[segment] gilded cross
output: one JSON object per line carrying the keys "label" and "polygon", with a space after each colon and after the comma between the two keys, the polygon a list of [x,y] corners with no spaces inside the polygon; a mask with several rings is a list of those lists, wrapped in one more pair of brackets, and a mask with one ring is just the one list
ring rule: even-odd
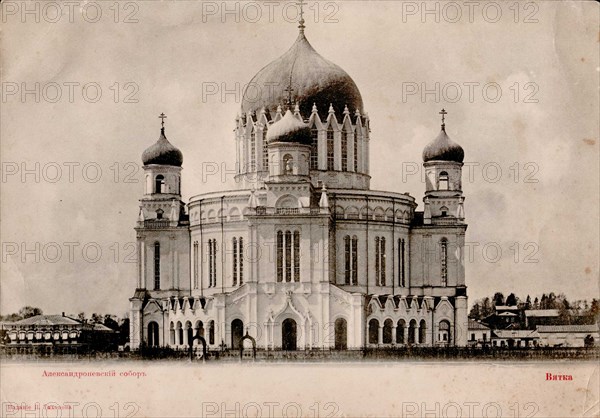
{"label": "gilded cross", "polygon": [[167,117],[164,113],[160,113],[162,114],[157,118],[160,118],[161,120],[161,125],[164,129],[164,119],[168,118]]}

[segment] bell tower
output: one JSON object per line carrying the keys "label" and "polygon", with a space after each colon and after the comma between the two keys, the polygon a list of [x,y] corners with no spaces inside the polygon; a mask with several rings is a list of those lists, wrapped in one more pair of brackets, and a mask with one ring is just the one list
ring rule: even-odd
{"label": "bell tower", "polygon": [[[166,139],[164,123],[165,115],[161,113],[161,129],[158,141],[144,151],[142,155],[143,168],[145,176],[144,193],[140,200],[139,213],[136,227],[137,245],[137,275],[136,292],[130,300],[131,306],[131,324],[139,324],[130,330],[132,348],[136,348],[149,337],[144,334],[149,326],[159,325],[157,336],[163,345],[162,318],[169,298],[182,296],[189,293],[190,283],[189,250],[190,246],[189,223],[181,193],[181,176],[183,157],[181,152]],[[156,300],[150,305],[147,300]]]}
{"label": "bell tower", "polygon": [[445,129],[445,120],[446,110],[441,109],[442,121],[440,134],[430,143],[426,147],[423,152],[423,156],[426,186],[424,201],[424,224],[447,225],[458,223],[464,223],[464,198],[462,190],[462,170],[464,155],[462,147],[451,140],[448,136]]}

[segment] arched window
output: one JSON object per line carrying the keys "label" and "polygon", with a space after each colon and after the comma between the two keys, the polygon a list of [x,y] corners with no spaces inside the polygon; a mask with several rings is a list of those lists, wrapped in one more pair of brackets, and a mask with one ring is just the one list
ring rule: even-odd
{"label": "arched window", "polygon": [[408,331],[408,344],[415,344],[416,340],[416,334],[417,324],[415,320],[414,319],[410,321]]}
{"label": "arched window", "polygon": [[315,126],[311,131],[311,144],[310,165],[310,169],[312,170],[316,170],[319,168],[318,165],[318,131]]}
{"label": "arched window", "polygon": [[285,282],[291,282],[292,276],[292,235],[290,231],[286,231],[285,234]]}
{"label": "arched window", "polygon": [[195,335],[199,336],[204,338],[205,333],[203,321],[197,321],[195,325]]}
{"label": "arched window", "polygon": [[335,344],[334,346],[336,350],[343,350],[347,349],[347,321],[343,318],[338,318],[335,322]]}
{"label": "arched window", "polygon": [[396,338],[396,343],[399,344],[405,344],[405,331],[406,325],[405,320],[401,319],[397,321]]}
{"label": "arched window", "polygon": [[351,254],[352,256],[352,269],[351,284],[354,285],[358,285],[357,274],[358,266],[358,262],[357,241],[358,241],[356,236],[352,236],[352,250]]}
{"label": "arched window", "polygon": [[151,347],[158,347],[159,345],[159,327],[157,322],[151,321],[148,325],[148,346]]}
{"label": "arched window", "polygon": [[369,344],[378,344],[379,328],[379,323],[377,319],[374,318],[369,321],[368,328],[368,340]]}
{"label": "arched window", "polygon": [[346,131],[342,129],[341,136],[341,148],[342,156],[341,154],[342,171],[347,171],[348,169],[348,135]]}
{"label": "arched window", "polygon": [[277,282],[283,282],[283,263],[284,259],[283,246],[283,232],[278,230],[277,235],[277,240],[276,244],[277,250],[276,260],[277,266],[276,264],[277,272]]}
{"label": "arched window", "polygon": [[194,241],[193,250],[193,266],[194,288],[197,289],[199,285],[198,283],[199,275],[199,270],[198,272],[199,266],[199,245],[198,241]]}
{"label": "arched window", "polygon": [[215,321],[213,320],[212,319],[209,323],[208,327],[209,333],[209,343],[210,345],[214,345],[215,343]]}
{"label": "arched window", "polygon": [[155,178],[155,185],[154,192],[157,193],[164,193],[164,176],[162,175],[157,175]]}
{"label": "arched window", "polygon": [[344,284],[349,285],[350,285],[351,281],[351,241],[350,236],[346,235],[344,238],[345,254],[345,269]]}
{"label": "arched window", "polygon": [[243,239],[241,236],[238,240],[235,236],[232,240],[233,260],[232,266],[233,286],[242,285],[243,283]]}
{"label": "arched window", "polygon": [[293,258],[294,262],[294,282],[300,282],[300,235],[299,231],[294,231],[293,236],[293,250],[294,254]]}
{"label": "arched window", "polygon": [[157,209],[156,212],[156,219],[158,220],[163,219],[163,217],[164,211],[161,209]]}
{"label": "arched window", "polygon": [[231,345],[232,349],[236,350],[240,348],[241,338],[242,340],[244,328],[242,320],[238,319],[234,319],[231,324]]}
{"label": "arched window", "polygon": [[233,264],[232,266],[233,270],[232,274],[233,278],[233,286],[237,286],[237,278],[238,271],[237,273],[238,263],[238,248],[237,239],[235,236],[232,240],[233,260]]}
{"label": "arched window", "polygon": [[208,262],[209,278],[209,287],[216,287],[217,268],[216,257],[217,252],[217,248],[216,239],[208,239],[208,253],[209,258]]}
{"label": "arched window", "polygon": [[265,125],[263,132],[262,141],[263,145],[262,156],[262,170],[267,171],[268,169],[268,144],[266,139],[267,137],[267,131],[268,127],[266,126]]}
{"label": "arched window", "polygon": [[441,286],[447,286],[448,270],[448,242],[446,238],[442,238],[440,242],[440,249],[441,255],[440,253],[441,269]]}
{"label": "arched window", "polygon": [[405,282],[405,240],[401,237],[398,241],[398,279],[398,285],[401,287],[405,287],[406,283]]}
{"label": "arched window", "polygon": [[334,132],[332,128],[330,127],[327,131],[327,170],[333,170],[335,169],[334,148]]}
{"label": "arched window", "polygon": [[384,321],[383,334],[383,343],[386,344],[391,344],[392,342],[392,334],[393,322],[391,319],[387,319]]}
{"label": "arched window", "polygon": [[355,135],[353,143],[354,159],[353,163],[354,171],[357,172],[358,172],[358,135]]}
{"label": "arched window", "polygon": [[277,234],[276,248],[277,254],[276,264],[277,274],[277,282],[300,282],[300,232],[298,231],[290,232],[292,231],[278,231]]}
{"label": "arched window", "polygon": [[283,173],[286,174],[293,174],[293,167],[294,163],[293,158],[290,154],[286,154],[283,158]]}
{"label": "arched window", "polygon": [[154,290],[160,290],[160,243],[155,241],[154,246]]}
{"label": "arched window", "polygon": [[239,264],[238,268],[239,280],[240,287],[243,283],[244,262],[244,256],[243,239],[241,236],[238,241],[239,249],[239,258],[238,262]]}
{"label": "arched window", "polygon": [[375,237],[375,270],[376,281],[378,286],[386,286],[386,241],[385,237]]}
{"label": "arched window", "polygon": [[420,322],[419,329],[419,344],[425,344],[426,340],[426,333],[427,329],[425,320],[421,320]]}
{"label": "arched window", "polygon": [[357,236],[350,237],[348,235],[344,237],[345,253],[345,269],[344,284],[349,285],[357,285]]}
{"label": "arched window", "polygon": [[256,171],[256,134],[253,129],[251,133],[250,138],[250,145],[249,143],[250,151],[250,170],[248,170],[252,172]]}
{"label": "arched window", "polygon": [[448,173],[444,171],[443,171],[439,173],[438,182],[438,190],[449,190],[449,182]]}
{"label": "arched window", "polygon": [[179,345],[183,345],[183,340],[184,336],[183,332],[182,323],[178,321],[177,324],[177,340],[176,344]]}
{"label": "arched window", "polygon": [[175,333],[174,324],[172,321],[170,324],[170,331],[169,329],[170,335],[170,345],[175,345]]}
{"label": "arched window", "polygon": [[442,206],[440,209],[441,216],[444,217],[448,216],[448,211],[449,211],[447,207],[446,206]]}
{"label": "arched window", "polygon": [[450,343],[450,323],[446,320],[444,320],[439,323],[438,340],[438,342],[448,344]]}

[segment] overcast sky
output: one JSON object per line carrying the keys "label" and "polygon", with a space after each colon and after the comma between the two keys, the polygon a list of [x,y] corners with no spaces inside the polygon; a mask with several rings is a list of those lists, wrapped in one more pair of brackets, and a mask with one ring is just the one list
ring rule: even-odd
{"label": "overcast sky", "polygon": [[[186,201],[191,195],[232,188],[232,175],[204,175],[217,165],[233,171],[235,160],[233,130],[242,88],[258,70],[285,52],[298,36],[292,8],[285,19],[283,3],[228,3],[231,13],[224,16],[221,2],[134,1],[115,3],[83,2],[57,17],[55,8],[39,3],[39,13],[22,14],[22,3],[3,2],[1,145],[2,174],[1,193],[2,248],[0,313],[7,314],[27,304],[41,307],[47,313],[125,313],[135,287],[135,261],[132,256],[139,199],[143,191],[140,153],[159,138],[159,113],[166,113],[167,138],[184,153],[183,189]],[[467,285],[471,301],[496,292],[539,295],[543,292],[563,292],[571,299],[598,297],[599,166],[598,97],[598,8],[593,2],[572,2],[508,3],[482,3],[470,10],[463,4],[458,17],[456,3],[427,2],[433,13],[422,15],[421,2],[308,2],[306,36],[320,54],[345,69],[358,85],[371,120],[371,189],[411,193],[422,208],[424,185],[413,169],[420,169],[422,148],[439,133],[440,108],[447,109],[447,133],[466,150],[463,186],[472,260],[467,260]],[[34,91],[38,82],[39,92],[22,95],[24,88]],[[239,92],[221,97],[222,88]],[[217,85],[217,95],[202,94]]]}

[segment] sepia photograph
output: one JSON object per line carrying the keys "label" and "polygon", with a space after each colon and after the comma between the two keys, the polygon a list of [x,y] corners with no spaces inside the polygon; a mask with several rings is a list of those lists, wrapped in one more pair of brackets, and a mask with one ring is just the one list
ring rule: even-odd
{"label": "sepia photograph", "polygon": [[0,6],[0,165],[0,417],[600,417],[600,3],[592,1],[483,1],[323,0],[315,1],[95,0],[3,0]]}

